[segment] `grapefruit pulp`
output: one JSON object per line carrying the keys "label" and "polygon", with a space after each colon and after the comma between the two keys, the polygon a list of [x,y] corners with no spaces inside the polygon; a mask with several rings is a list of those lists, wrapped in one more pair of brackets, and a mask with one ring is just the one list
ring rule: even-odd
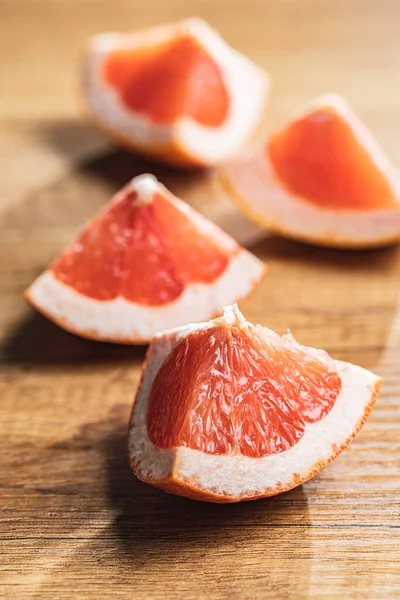
{"label": "grapefruit pulp", "polygon": [[200,19],[187,19],[176,23],[130,33],[108,33],[95,36],[90,40],[84,66],[84,95],[87,107],[95,122],[107,134],[128,147],[165,162],[185,167],[214,165],[228,159],[244,145],[262,121],[269,88],[269,77],[253,63],[230,47],[208,24]]}
{"label": "grapefruit pulp", "polygon": [[[159,447],[169,448],[184,446],[212,454],[228,454],[236,452],[253,458],[284,451],[294,445],[304,435],[305,425],[319,420],[329,412],[341,388],[341,383],[332,360],[320,353],[306,353],[288,337],[281,338],[270,333],[255,330],[250,333],[238,327],[215,326],[208,329],[195,332],[177,345],[160,368],[150,393],[147,420],[149,439]],[[181,378],[176,377],[176,368],[180,368],[180,376],[190,383],[183,387]],[[275,341],[273,353],[270,346]],[[303,377],[304,372],[309,374],[307,378]]]}
{"label": "grapefruit pulp", "polygon": [[151,175],[143,175],[134,179],[117,194],[108,206],[87,225],[73,244],[64,251],[27,291],[27,298],[35,307],[64,328],[80,335],[95,339],[129,343],[144,342],[163,329],[217,313],[227,297],[234,299],[247,295],[261,278],[265,270],[262,263],[214,225],[170,193]]}
{"label": "grapefruit pulp", "polygon": [[400,238],[400,193],[399,176],[365,126],[350,109],[343,99],[333,94],[315,100],[304,113],[271,136],[263,148],[231,165],[225,173],[224,180],[233,197],[250,217],[273,231],[289,237],[322,245],[357,248],[382,245],[394,242]]}
{"label": "grapefruit pulp", "polygon": [[171,492],[198,499],[219,502],[233,502],[278,494],[306,481],[318,473],[346,447],[365,421],[379,390],[380,379],[362,368],[332,359],[325,352],[299,345],[290,334],[280,336],[264,327],[251,325],[234,305],[225,309],[223,316],[212,321],[183,327],[158,335],[150,347],[141,382],[133,408],[129,441],[130,460],[134,472],[140,479]]}
{"label": "grapefruit pulp", "polygon": [[[222,124],[226,118],[230,107],[230,100],[220,71],[217,65],[197,41],[189,36],[184,36],[141,50],[122,49],[111,53],[105,60],[103,75],[105,83],[113,87],[127,109],[142,114],[150,121],[156,124],[169,125],[177,121],[182,115],[188,116],[204,126],[216,127]],[[198,88],[198,81],[202,81],[202,87]]]}

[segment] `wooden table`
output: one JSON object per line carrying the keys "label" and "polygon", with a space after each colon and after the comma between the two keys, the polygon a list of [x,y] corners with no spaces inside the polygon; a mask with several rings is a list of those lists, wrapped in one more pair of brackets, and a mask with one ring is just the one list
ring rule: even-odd
{"label": "wooden table", "polygon": [[394,161],[400,164],[400,4],[395,0],[255,1],[251,2],[131,0],[0,0],[1,161],[0,238],[0,325],[2,366],[0,371],[1,549],[0,597],[6,599],[211,599],[400,598],[399,516],[400,268],[399,248],[350,253],[316,249],[265,235],[247,224],[205,175],[179,175],[164,169],[155,170],[162,180],[233,234],[270,265],[270,275],[243,308],[247,316],[282,333],[289,327],[302,343],[326,348],[333,356],[373,369],[386,379],[379,400],[365,428],[348,451],[314,480],[280,497],[245,504],[221,506],[198,503],[168,495],[139,483],[130,473],[124,450],[128,415],[145,349],[93,343],[68,335],[31,310],[21,297],[24,289],[74,235],[81,224],[133,175],[153,167],[111,146],[80,119],[76,96],[78,60],[86,35],[102,30],[144,26],[195,14],[206,17],[232,43],[270,71],[276,81],[267,123],[270,129],[313,96],[328,91],[343,92],[366,121]]}

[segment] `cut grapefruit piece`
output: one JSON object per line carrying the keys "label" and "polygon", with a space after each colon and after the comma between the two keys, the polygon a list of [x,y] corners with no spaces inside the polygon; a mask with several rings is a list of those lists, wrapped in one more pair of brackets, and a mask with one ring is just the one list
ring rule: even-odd
{"label": "cut grapefruit piece", "polygon": [[381,380],[372,373],[357,366],[332,359],[323,351],[299,345],[290,333],[282,337],[260,325],[254,326],[245,319],[236,306],[226,307],[222,317],[203,323],[189,325],[157,335],[149,349],[131,418],[129,438],[129,453],[132,469],[138,478],[166,491],[196,499],[215,502],[233,502],[275,495],[302,484],[322,470],[347,446],[366,420],[378,393]]}
{"label": "cut grapefruit piece", "polygon": [[248,59],[233,49],[203,20],[192,18],[175,23],[130,33],[109,33],[96,35],[90,40],[84,67],[84,95],[87,106],[96,124],[114,139],[135,150],[168,163],[180,166],[206,166],[222,162],[235,154],[253,134],[263,118],[270,85],[268,75]]}
{"label": "cut grapefruit piece", "polygon": [[231,194],[245,213],[259,224],[281,235],[320,245],[355,248],[381,246],[400,240],[400,182],[398,173],[390,163],[366,127],[350,109],[343,99],[335,95],[327,95],[316,100],[303,115],[291,122],[281,131],[272,135],[264,147],[230,165],[223,174],[223,180]]}
{"label": "cut grapefruit piece", "polygon": [[26,292],[26,297],[34,307],[66,330],[88,338],[123,343],[143,343],[149,341],[157,332],[193,321],[210,318],[219,312],[223,305],[248,295],[264,275],[266,266],[215,225],[173,195],[151,175],[142,175],[135,178],[116,195],[103,211],[88,223],[75,242],[63,252]]}

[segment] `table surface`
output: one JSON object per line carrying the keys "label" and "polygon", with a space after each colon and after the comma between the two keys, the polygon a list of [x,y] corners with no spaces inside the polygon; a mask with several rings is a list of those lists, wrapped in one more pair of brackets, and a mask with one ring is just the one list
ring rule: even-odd
{"label": "table surface", "polygon": [[[52,599],[83,598],[200,599],[400,598],[399,516],[400,270],[399,247],[358,253],[317,249],[266,235],[248,224],[216,189],[210,175],[180,174],[154,167],[110,145],[81,120],[77,90],[78,59],[86,36],[97,31],[139,27],[197,14],[209,20],[234,45],[266,68],[276,82],[266,125],[270,130],[312,97],[328,91],[343,92],[370,127],[394,162],[400,163],[400,36],[400,4],[395,0],[213,1],[51,0],[0,0],[1,23],[0,54],[1,197],[0,202],[0,429],[1,526],[0,598]],[[145,350],[139,347],[121,347],[81,340],[62,331],[31,310],[21,297],[24,289],[74,236],[78,228],[131,176],[148,169],[154,170],[166,184],[238,238],[270,266],[270,274],[255,295],[242,306],[247,317],[283,333],[289,327],[303,344],[326,348],[334,357],[360,364],[384,377],[383,390],[367,424],[350,448],[314,480],[280,497],[235,505],[209,505],[167,495],[138,482],[130,473],[124,450],[128,415]]]}

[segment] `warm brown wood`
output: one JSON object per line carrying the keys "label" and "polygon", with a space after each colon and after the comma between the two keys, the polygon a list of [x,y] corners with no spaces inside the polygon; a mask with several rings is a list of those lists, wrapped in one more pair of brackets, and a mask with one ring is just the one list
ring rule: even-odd
{"label": "warm brown wood", "polygon": [[96,31],[141,26],[195,14],[208,18],[232,43],[270,70],[276,82],[269,113],[270,128],[314,95],[330,90],[344,93],[373,130],[393,160],[400,163],[399,60],[400,3],[395,0],[328,0],[228,2],[133,0],[0,0],[1,161],[0,178],[0,329],[1,342],[0,397],[1,524],[0,597],[9,599],[132,598],[155,600],[167,598],[206,599],[400,598],[399,450],[400,248],[354,253],[319,250],[264,235],[246,223],[205,177],[156,170],[165,182],[243,241],[271,266],[270,275],[243,308],[249,318],[282,332],[289,326],[302,343],[323,347],[336,356],[372,369],[386,378],[381,395],[368,423],[349,450],[314,480],[281,497],[239,505],[223,506],[205,505],[166,495],[136,481],[130,473],[124,450],[127,420],[144,350],[92,343],[68,335],[32,311],[22,299],[23,290],[73,236],[80,224],[108,199],[109,195],[136,173],[152,167],[110,146],[80,120],[75,92],[79,53],[87,35]]}

